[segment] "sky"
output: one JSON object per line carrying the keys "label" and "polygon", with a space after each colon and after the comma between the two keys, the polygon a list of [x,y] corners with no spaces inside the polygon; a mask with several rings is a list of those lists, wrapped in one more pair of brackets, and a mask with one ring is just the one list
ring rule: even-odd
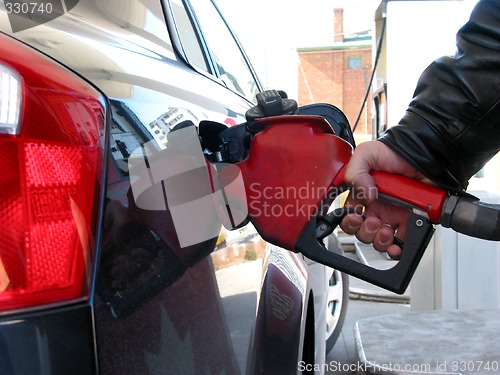
{"label": "sky", "polygon": [[291,97],[297,96],[297,78],[298,60],[296,48],[307,47],[328,46],[333,44],[333,8],[344,8],[344,32],[348,34],[354,32],[367,30],[372,27],[375,8],[380,3],[376,0],[306,0],[254,0],[250,1],[238,0],[216,0],[217,4],[243,45],[266,88],[282,89],[288,92]]}
{"label": "sky", "polygon": [[223,13],[244,44],[249,45],[263,43],[267,45],[284,45],[292,47],[323,46],[332,44],[333,32],[333,8],[344,8],[345,26],[345,33],[363,30],[371,27],[375,7],[379,3],[375,0],[307,0],[259,0],[247,1],[239,0],[216,0]]}

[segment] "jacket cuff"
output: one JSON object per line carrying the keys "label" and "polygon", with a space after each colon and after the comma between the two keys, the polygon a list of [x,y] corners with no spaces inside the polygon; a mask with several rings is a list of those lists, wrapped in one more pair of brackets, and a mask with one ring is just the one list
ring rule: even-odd
{"label": "jacket cuff", "polygon": [[452,169],[457,165],[457,160],[448,160],[449,156],[456,159],[457,155],[439,133],[435,131],[433,126],[425,119],[409,109],[399,124],[390,128],[378,139],[391,149],[411,165],[424,176],[434,182],[441,187],[453,191],[458,191],[465,190],[468,185],[468,179],[462,171],[456,171]]}

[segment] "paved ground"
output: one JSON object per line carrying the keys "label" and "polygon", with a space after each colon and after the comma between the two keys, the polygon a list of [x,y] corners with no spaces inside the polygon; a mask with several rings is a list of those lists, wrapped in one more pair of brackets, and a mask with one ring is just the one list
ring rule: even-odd
{"label": "paved ground", "polygon": [[[350,278],[351,296],[363,299],[350,300],[346,319],[341,337],[327,357],[324,374],[365,374],[364,370],[369,374],[454,374],[475,375],[500,374],[499,356],[500,348],[500,314],[500,310],[469,310],[431,311],[407,314],[410,310],[409,300],[410,289],[402,297],[372,286],[354,278]],[[375,251],[368,246],[356,243],[357,257],[377,269],[384,269],[395,264]],[[386,303],[366,301],[369,297]],[[353,329],[357,321],[357,336]],[[362,358],[359,362],[356,354],[360,354]],[[370,364],[370,368],[362,367]]]}
{"label": "paved ground", "polygon": [[402,313],[410,311],[409,304],[379,302],[375,302],[363,300],[354,300],[350,299],[348,309],[341,336],[332,350],[327,356],[325,374],[352,374],[351,369],[355,369],[359,365],[356,357],[354,333],[354,326],[356,322],[361,319],[395,313]]}
{"label": "paved ground", "polygon": [[[378,317],[390,314],[403,313],[410,312],[409,297],[410,299],[410,289],[407,290],[404,295],[400,296],[393,293],[372,285],[353,277],[349,277],[350,287],[350,298],[346,317],[341,335],[331,352],[327,355],[326,362],[325,374],[329,375],[336,374],[354,374],[358,367],[361,367],[356,354],[356,345],[354,333],[354,327],[357,321],[365,318]],[[370,248],[370,246],[357,243],[357,248],[351,247],[352,252],[345,253],[346,256],[356,259],[377,269],[385,269],[393,267],[395,262]],[[343,247],[348,250],[351,246],[348,244]]]}

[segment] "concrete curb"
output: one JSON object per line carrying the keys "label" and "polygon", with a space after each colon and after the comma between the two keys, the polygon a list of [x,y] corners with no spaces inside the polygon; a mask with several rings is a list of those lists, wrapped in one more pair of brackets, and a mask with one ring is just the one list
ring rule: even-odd
{"label": "concrete curb", "polygon": [[410,296],[393,294],[383,292],[371,291],[366,289],[354,288],[349,288],[349,299],[385,303],[410,304]]}

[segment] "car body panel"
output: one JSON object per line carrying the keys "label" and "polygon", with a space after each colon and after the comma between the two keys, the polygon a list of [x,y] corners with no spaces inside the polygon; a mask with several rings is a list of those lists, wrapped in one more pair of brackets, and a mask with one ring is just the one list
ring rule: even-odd
{"label": "car body panel", "polygon": [[24,314],[15,315],[15,318],[9,316],[0,318],[0,364],[1,373],[6,375],[17,374],[77,374],[86,375],[95,374],[97,365],[95,351],[94,334],[91,328],[93,324],[92,310],[89,304],[79,305]]}
{"label": "car body panel", "polygon": [[248,374],[259,374],[263,368],[272,373],[294,373],[297,369],[297,365],[301,358],[302,349],[301,345],[304,333],[302,320],[307,313],[307,301],[310,293],[307,283],[307,269],[300,256],[275,246],[271,245],[264,262],[264,272],[258,307],[257,318],[253,334],[250,356],[250,364],[247,368]]}

